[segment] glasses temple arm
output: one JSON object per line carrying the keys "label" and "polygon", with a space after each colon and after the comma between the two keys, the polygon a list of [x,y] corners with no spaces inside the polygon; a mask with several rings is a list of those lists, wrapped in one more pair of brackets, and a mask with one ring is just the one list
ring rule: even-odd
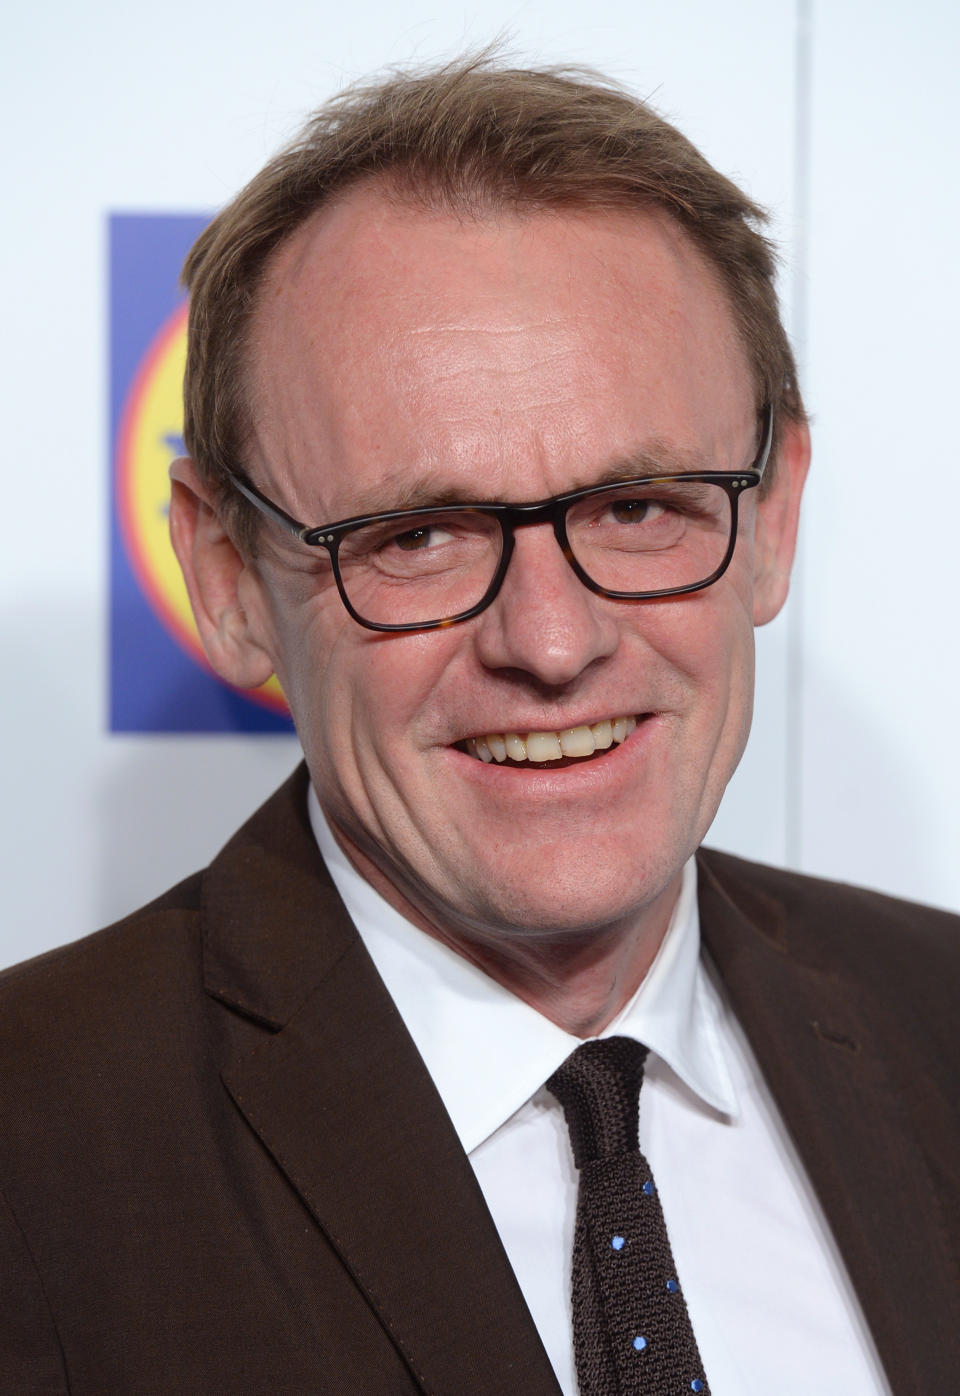
{"label": "glasses temple arm", "polygon": [[302,541],[306,541],[306,536],[315,531],[302,524],[263,495],[253,486],[229,470],[227,475],[234,488],[241,494],[260,512],[272,519]]}

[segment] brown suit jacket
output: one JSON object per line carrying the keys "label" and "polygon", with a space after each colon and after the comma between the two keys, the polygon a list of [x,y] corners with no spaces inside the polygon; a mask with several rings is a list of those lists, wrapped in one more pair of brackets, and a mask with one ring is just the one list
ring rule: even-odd
{"label": "brown suit jacket", "polygon": [[[422,1062],[325,873],[307,822],[302,768],[205,871],[118,925],[0,975],[0,1393],[299,1393],[376,1396],[421,1392],[447,1396],[556,1396],[558,1388],[469,1165]],[[825,1207],[897,1396],[960,1389],[960,1246],[958,1088],[955,1036],[960,919],[704,852],[700,865],[703,934]]]}

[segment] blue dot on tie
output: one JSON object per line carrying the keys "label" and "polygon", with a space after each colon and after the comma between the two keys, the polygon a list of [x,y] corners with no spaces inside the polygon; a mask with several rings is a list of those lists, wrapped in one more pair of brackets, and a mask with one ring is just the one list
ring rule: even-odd
{"label": "blue dot on tie", "polygon": [[645,1337],[637,1336],[633,1340],[633,1346],[636,1351],[641,1351],[645,1349],[647,1345],[647,1341]]}
{"label": "blue dot on tie", "polygon": [[679,1289],[679,1284],[675,1279],[671,1279],[666,1282],[666,1289],[671,1293],[676,1293]]}
{"label": "blue dot on tie", "polygon": [[643,1185],[642,1189],[645,1194],[649,1196],[653,1195],[656,1190],[652,1181],[648,1180]]}
{"label": "blue dot on tie", "polygon": [[625,1238],[620,1235],[614,1235],[611,1241],[611,1246],[615,1251],[619,1251],[623,1249],[625,1245]]}
{"label": "blue dot on tie", "polygon": [[704,1389],[704,1384],[702,1380],[698,1379],[694,1379],[691,1383],[691,1390],[695,1392],[702,1392]]}

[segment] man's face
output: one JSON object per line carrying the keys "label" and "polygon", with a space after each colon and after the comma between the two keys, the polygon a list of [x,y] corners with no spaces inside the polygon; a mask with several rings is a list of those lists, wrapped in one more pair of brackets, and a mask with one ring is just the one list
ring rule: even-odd
{"label": "man's face", "polygon": [[[706,591],[657,603],[615,601],[588,593],[570,570],[548,525],[520,529],[503,590],[485,613],[447,630],[384,636],[361,628],[343,610],[323,550],[309,551],[264,523],[262,554],[242,583],[250,642],[269,653],[290,703],[319,797],[344,846],[453,938],[574,932],[628,923],[672,889],[679,869],[704,835],[748,736],[753,680],[753,624],[778,610],[786,583],[766,578],[766,563],[792,544],[791,471],[786,469],[764,512],[772,514],[756,593],[756,491],[744,497],[738,548],[726,576]],[[642,452],[690,468],[743,469],[756,454],[758,422],[748,368],[725,300],[700,255],[671,222],[659,215],[545,213],[473,220],[406,209],[363,189],[318,215],[283,247],[272,265],[258,310],[250,369],[256,431],[247,466],[256,482],[291,514],[314,524],[431,499],[452,489],[473,500],[531,501],[594,482],[612,464]],[[570,766],[485,763],[466,749],[468,740],[490,734],[552,732],[626,718],[638,724],[626,741]]]}

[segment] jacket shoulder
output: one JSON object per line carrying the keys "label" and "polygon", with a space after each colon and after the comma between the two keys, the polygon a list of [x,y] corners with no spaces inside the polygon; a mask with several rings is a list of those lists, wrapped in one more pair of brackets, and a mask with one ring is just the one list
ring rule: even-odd
{"label": "jacket shoulder", "polygon": [[197,1015],[202,998],[201,947],[199,900],[202,877],[197,874],[154,901],[109,927],[0,972],[0,1110],[23,1123],[31,1113],[30,1100],[48,1091],[60,1097],[84,1083],[118,1076],[124,1068],[142,1077],[186,1026],[185,1019]]}
{"label": "jacket shoulder", "polygon": [[105,987],[119,974],[125,977],[131,965],[143,955],[145,949],[161,957],[170,947],[169,929],[180,922],[186,929],[196,922],[199,913],[203,873],[196,873],[124,918],[93,933],[6,968],[0,971],[0,1021],[5,1006],[56,993],[59,985],[72,994],[82,990],[95,992],[98,986]]}
{"label": "jacket shoulder", "polygon": [[867,936],[874,950],[886,943],[942,954],[960,968],[960,915],[947,910],[893,896],[853,884],[825,879],[750,861],[719,851],[705,848],[697,855],[701,870],[716,888],[747,913],[777,906],[787,934],[800,934],[813,942],[822,939],[835,949],[838,944],[854,944]]}
{"label": "jacket shoulder", "polygon": [[960,985],[960,917],[952,912],[886,895],[872,890],[753,863],[710,849],[699,854],[701,917],[705,922],[732,907],[739,914],[735,924],[751,927],[792,962],[829,978],[838,988],[863,1001],[877,1022],[886,1021],[893,1033],[906,1032],[914,1042],[925,1042],[942,1063],[956,1060],[954,1021]]}

